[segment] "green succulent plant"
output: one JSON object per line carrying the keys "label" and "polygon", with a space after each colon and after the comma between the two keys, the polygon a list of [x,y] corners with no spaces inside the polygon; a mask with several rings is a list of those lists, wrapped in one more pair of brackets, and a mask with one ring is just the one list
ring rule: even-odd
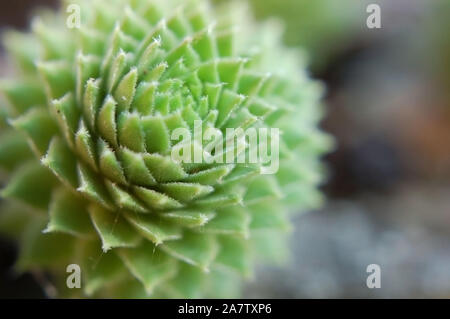
{"label": "green succulent plant", "polygon": [[[261,261],[282,261],[286,256],[290,214],[316,207],[323,200],[318,188],[323,175],[319,157],[331,147],[330,138],[317,128],[323,112],[320,103],[322,88],[320,84],[309,79],[294,50],[284,49],[271,25],[255,25],[237,6],[226,10],[210,8],[208,1],[144,0],[79,1],[66,2],[59,13],[43,12],[33,20],[31,33],[9,32],[4,36],[10,62],[16,65],[15,75],[1,81],[1,89],[8,103],[2,103],[1,109],[10,124],[0,132],[0,166],[7,172],[8,182],[1,192],[3,199],[0,216],[0,231],[19,243],[18,271],[43,270],[49,273],[61,296],[119,297],[231,297],[239,295],[240,276],[252,276],[253,263]],[[281,128],[280,167],[276,174],[261,175],[261,164],[192,164],[175,162],[170,155],[176,144],[169,138],[174,129],[182,127],[192,130],[196,119],[215,129],[257,127]],[[79,264],[82,270],[82,289],[67,289],[66,266],[70,264]],[[81,5],[81,28],[67,28],[66,4]]]}

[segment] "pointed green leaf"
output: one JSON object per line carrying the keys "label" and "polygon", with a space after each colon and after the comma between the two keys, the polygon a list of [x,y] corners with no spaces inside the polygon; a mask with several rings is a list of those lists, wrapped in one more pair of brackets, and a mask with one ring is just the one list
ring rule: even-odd
{"label": "pointed green leaf", "polygon": [[146,165],[146,166],[157,181],[161,183],[175,181],[183,179],[187,175],[182,167],[182,166],[174,162],[170,157],[157,154],[147,154],[147,153],[142,156]]}
{"label": "pointed green leaf", "polygon": [[217,106],[219,113],[216,125],[221,128],[225,122],[229,119],[230,115],[240,106],[245,99],[244,95],[239,95],[232,91],[226,89],[222,93]]}
{"label": "pointed green leaf", "polygon": [[96,78],[100,75],[100,67],[101,61],[99,57],[91,55],[86,56],[81,53],[79,53],[77,57],[76,66],[76,91],[77,101],[81,104],[85,91],[85,87],[86,83],[89,79]]}
{"label": "pointed green leaf", "polygon": [[177,271],[176,262],[165,254],[156,249],[155,246],[147,242],[134,249],[122,249],[118,250],[118,254],[130,272],[144,285],[146,292],[150,295],[158,285],[162,284],[175,275]]}
{"label": "pointed green leaf", "polygon": [[131,104],[133,100],[135,94],[138,75],[137,68],[132,68],[128,74],[123,77],[115,90],[113,95],[118,104],[118,113],[129,110]]}
{"label": "pointed green leaf", "polygon": [[37,66],[42,78],[46,85],[48,94],[49,94],[48,99],[58,99],[62,97],[68,93],[72,91],[75,86],[75,76],[70,65],[64,61],[47,61],[38,63]]}
{"label": "pointed green leaf", "polygon": [[204,95],[208,97],[209,104],[213,110],[216,108],[220,98],[223,87],[223,84],[210,83],[206,83],[204,87]]}
{"label": "pointed green leaf", "polygon": [[238,235],[247,238],[249,234],[250,216],[245,208],[237,206],[231,206],[233,207],[219,208],[216,212],[216,217],[212,220],[202,228],[202,231],[205,231],[217,234],[227,234]]}
{"label": "pointed green leaf", "polygon": [[234,167],[234,165],[223,165],[206,170],[193,174],[188,175],[183,181],[187,182],[196,183],[204,185],[215,185],[221,183],[223,178],[229,174]]}
{"label": "pointed green leaf", "polygon": [[25,114],[11,121],[10,122],[12,126],[25,134],[33,149],[38,155],[44,154],[48,148],[51,138],[58,133],[58,129],[53,120],[46,110],[35,108]]}
{"label": "pointed green leaf", "polygon": [[23,271],[37,267],[54,267],[60,264],[62,268],[67,266],[67,262],[74,253],[76,241],[74,237],[70,235],[59,233],[44,234],[42,231],[45,227],[46,221],[41,219],[30,220],[30,221],[21,239],[21,243],[18,260],[16,266],[19,271]]}
{"label": "pointed green leaf", "polygon": [[76,196],[72,193],[62,188],[53,191],[53,195],[49,210],[49,222],[44,232],[61,232],[76,236],[86,237],[92,235],[93,228],[88,214],[87,209],[79,197]]}
{"label": "pointed green leaf", "polygon": [[23,234],[30,220],[35,212],[30,209],[19,203],[15,203],[11,201],[7,203],[3,203],[0,207],[1,211],[0,218],[0,233],[8,238],[15,240],[19,240],[22,233]]}
{"label": "pointed green leaf", "polygon": [[75,189],[78,185],[78,180],[76,166],[76,158],[72,152],[62,140],[58,137],[54,137],[51,142],[48,150],[46,155],[41,159],[41,163],[45,166],[52,170],[53,173],[64,183]]}
{"label": "pointed green leaf", "polygon": [[139,76],[144,78],[146,82],[147,81],[152,81],[160,79],[159,78],[158,74],[159,72],[154,69],[156,68],[160,69],[161,64],[154,68],[153,69],[154,64],[160,61],[163,52],[160,48],[161,41],[153,40],[145,49],[139,57],[139,61],[137,61],[138,68],[139,72]]}
{"label": "pointed green leaf", "polygon": [[4,32],[3,37],[3,43],[6,50],[9,56],[22,72],[34,72],[36,69],[35,62],[39,56],[39,46],[38,41],[33,35],[26,33],[9,30]]}
{"label": "pointed green leaf", "polygon": [[284,208],[280,203],[272,201],[267,201],[260,203],[256,203],[248,207],[251,218],[250,229],[276,229],[280,230],[289,231],[291,227],[289,220]]}
{"label": "pointed green leaf", "polygon": [[240,76],[239,78],[239,82],[237,92],[244,95],[249,96],[253,96],[257,94],[263,84],[267,79],[269,75],[262,75],[254,73],[247,72],[243,72]]}
{"label": "pointed green leaf", "polygon": [[245,60],[241,59],[232,59],[230,60],[222,60],[218,63],[217,67],[219,75],[220,81],[226,84],[226,87],[230,89],[235,89],[239,79],[240,73],[243,67]]}
{"label": "pointed green leaf", "polygon": [[248,189],[244,199],[246,203],[251,203],[266,200],[273,200],[282,198],[283,194],[279,187],[278,183],[273,176],[264,176],[256,179],[252,181],[252,182],[248,187]]}
{"label": "pointed green leaf", "polygon": [[84,93],[83,102],[83,113],[88,125],[90,129],[95,131],[96,127],[96,121],[98,112],[100,108],[100,94],[101,79],[89,79],[86,84]]}
{"label": "pointed green leaf", "polygon": [[135,97],[132,104],[132,110],[136,110],[138,112],[142,115],[149,115],[152,113],[154,101],[154,96],[158,85],[154,82],[149,83],[147,82],[141,82],[137,88]]}
{"label": "pointed green leaf", "polygon": [[16,199],[40,209],[47,210],[50,199],[50,190],[56,185],[57,181],[49,170],[42,166],[38,162],[34,161],[26,164],[16,170],[12,175],[10,181],[5,188],[0,191],[1,197]]}
{"label": "pointed green leaf", "polygon": [[118,147],[117,137],[116,118],[116,102],[111,96],[107,96],[100,110],[97,120],[97,128],[102,138],[106,140],[109,144],[115,147]]}
{"label": "pointed green leaf", "polygon": [[74,142],[74,135],[78,128],[79,123],[80,119],[80,111],[77,106],[74,98],[72,93],[68,93],[61,98],[57,100],[53,100],[51,106],[54,110],[61,128],[68,143],[73,144]]}
{"label": "pointed green leaf", "polygon": [[144,134],[138,114],[132,113],[120,113],[117,124],[118,132],[119,145],[126,147],[131,150],[137,152],[145,152],[145,145]]}
{"label": "pointed green leaf", "polygon": [[202,298],[204,291],[204,284],[210,276],[206,277],[203,271],[197,267],[184,263],[179,263],[178,267],[178,271],[176,277],[168,281],[162,288],[167,291],[168,297],[177,298]]}
{"label": "pointed green leaf", "polygon": [[100,171],[108,178],[112,181],[126,186],[127,182],[124,173],[123,169],[120,163],[117,159],[115,154],[105,141],[99,138],[98,145],[99,163]]}
{"label": "pointed green leaf", "polygon": [[121,208],[126,210],[130,210],[134,212],[143,213],[148,213],[148,210],[142,205],[129,193],[118,186],[110,182],[106,181],[106,186],[115,204]]}
{"label": "pointed green leaf", "polygon": [[208,272],[210,264],[213,262],[218,252],[218,245],[215,237],[204,234],[197,234],[186,231],[183,235],[183,240],[171,241],[165,243],[161,245],[161,249],[173,257],[187,263],[201,268],[203,271]]}
{"label": "pointed green leaf", "polygon": [[79,37],[80,41],[79,41],[82,52],[99,56],[103,56],[105,49],[106,45],[105,40],[106,40],[103,33],[91,28],[88,28],[82,25],[79,29]]}
{"label": "pointed green leaf", "polygon": [[228,236],[218,236],[218,240],[220,248],[216,261],[218,263],[226,266],[237,271],[243,275],[249,277],[251,274],[252,264],[251,266],[250,253],[248,243],[245,239]]}
{"label": "pointed green leaf", "polygon": [[39,40],[43,58],[48,61],[53,61],[67,58],[71,57],[71,55],[74,49],[73,43],[70,39],[62,29],[57,27],[54,22],[44,18],[39,17],[34,19],[31,26],[33,32]]}
{"label": "pointed green leaf", "polygon": [[130,182],[136,185],[143,186],[151,186],[157,184],[154,178],[147,168],[144,161],[143,156],[139,153],[135,153],[125,148],[121,148],[118,155],[124,169],[125,173],[127,177]]}
{"label": "pointed green leaf", "polygon": [[140,187],[133,187],[134,192],[139,199],[146,204],[146,206],[152,209],[159,210],[173,209],[178,208],[183,206],[179,202],[172,198],[171,198],[164,194],[157,192],[153,190]]}
{"label": "pointed green leaf", "polygon": [[162,244],[163,242],[180,239],[182,238],[180,229],[172,224],[164,220],[159,219],[158,217],[147,215],[139,215],[131,213],[126,213],[124,216],[132,226],[133,226],[146,238],[151,241],[156,245]]}
{"label": "pointed green leaf", "polygon": [[142,126],[145,136],[145,144],[148,152],[153,153],[158,153],[162,154],[166,153],[169,149],[171,144],[170,141],[169,132],[165,124],[164,120],[160,117],[143,117],[141,120]]}
{"label": "pointed green leaf", "polygon": [[214,188],[210,186],[198,184],[188,183],[183,183],[177,182],[175,183],[169,183],[161,185],[161,189],[171,197],[177,200],[184,202],[190,201],[206,195],[213,192]]}
{"label": "pointed green leaf", "polygon": [[125,7],[125,15],[121,23],[121,29],[127,34],[131,36],[136,39],[142,40],[147,33],[147,31],[151,26],[139,15],[129,7]]}
{"label": "pointed green leaf", "polygon": [[91,136],[91,135],[85,125],[83,120],[81,120],[79,128],[75,136],[75,144],[76,150],[78,154],[84,162],[88,164],[93,170],[98,171],[95,151],[96,147]]}
{"label": "pointed green leaf", "polygon": [[175,211],[171,211],[161,214],[160,217],[173,223],[174,224],[187,227],[199,227],[203,226],[216,216],[214,212],[208,211],[191,211],[177,210]]}
{"label": "pointed green leaf", "polygon": [[77,190],[85,195],[92,200],[93,200],[108,208],[112,208],[111,200],[101,178],[92,171],[87,167],[79,163],[78,162],[77,169],[79,182],[79,186]]}
{"label": "pointed green leaf", "polygon": [[215,195],[216,194],[199,199],[192,203],[193,206],[199,209],[211,209],[219,207],[226,207],[236,205],[241,205],[243,201],[242,195],[238,193],[223,194],[219,194]]}
{"label": "pointed green leaf", "polygon": [[133,247],[137,246],[141,238],[133,228],[121,217],[119,212],[109,211],[97,205],[91,205],[88,209],[94,226],[102,241],[102,248],[104,252],[117,247]]}
{"label": "pointed green leaf", "polygon": [[[165,73],[168,68],[168,63],[164,61],[159,63],[149,71],[146,74],[144,70],[144,80],[151,83],[155,82],[155,84],[158,84],[157,80],[158,81],[165,76]],[[158,58],[158,56],[157,55],[154,59],[150,60],[152,62]]]}
{"label": "pointed green leaf", "polygon": [[46,98],[45,91],[41,83],[33,81],[14,82],[10,80],[2,80],[0,83],[0,92],[4,94],[4,95],[17,113],[21,114],[34,107],[46,104]]}
{"label": "pointed green leaf", "polygon": [[80,265],[82,269],[83,281],[83,291],[89,296],[91,296],[106,286],[109,286],[115,282],[120,281],[124,274],[123,264],[119,257],[113,252],[104,253],[98,241],[89,241],[84,244],[82,248]]}
{"label": "pointed green leaf", "polygon": [[120,50],[120,51],[114,59],[111,67],[109,70],[109,72],[107,80],[107,85],[108,93],[114,92],[113,91],[117,85],[118,81],[121,79],[125,71],[128,62],[126,61],[128,60],[127,55],[123,50]]}

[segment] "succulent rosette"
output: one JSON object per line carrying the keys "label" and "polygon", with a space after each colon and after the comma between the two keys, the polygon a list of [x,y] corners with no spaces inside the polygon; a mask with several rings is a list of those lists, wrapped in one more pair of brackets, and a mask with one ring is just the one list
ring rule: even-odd
{"label": "succulent rosette", "polygon": [[[0,231],[20,243],[16,271],[44,271],[50,275],[61,296],[75,296],[129,298],[140,297],[238,297],[241,276],[251,277],[255,262],[286,259],[288,248],[286,240],[290,225],[290,214],[316,207],[322,200],[318,187],[323,175],[319,157],[330,148],[330,138],[317,128],[323,112],[320,103],[321,85],[309,79],[296,51],[284,49],[273,26],[253,24],[240,6],[226,9],[214,9],[205,1],[147,0],[83,1],[64,2],[60,13],[42,12],[33,20],[31,33],[8,32],[3,39],[11,62],[17,67],[14,75],[2,80],[0,84],[5,100],[0,109],[4,119],[0,133],[0,166],[8,178],[1,193]],[[263,174],[264,163],[185,163],[174,160],[172,154],[179,142],[172,139],[173,131],[182,127],[192,132],[197,121],[222,133],[228,128],[280,128],[279,169],[273,174]],[[82,271],[82,289],[66,288],[66,266],[77,263]],[[69,27],[67,8],[69,4],[80,6],[81,27]],[[247,142],[232,150],[234,155],[249,151]],[[207,146],[207,141],[201,141],[191,147]]]}

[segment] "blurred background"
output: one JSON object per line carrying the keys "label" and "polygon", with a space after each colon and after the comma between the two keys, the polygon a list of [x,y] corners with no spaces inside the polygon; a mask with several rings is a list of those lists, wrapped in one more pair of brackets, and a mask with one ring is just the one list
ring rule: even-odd
{"label": "blurred background", "polygon": [[[450,298],[450,35],[450,0],[240,0],[247,1],[256,19],[278,18],[286,25],[284,37],[286,45],[302,47],[309,58],[311,76],[326,83],[327,91],[324,101],[329,112],[321,125],[336,138],[338,148],[325,158],[330,174],[323,188],[329,200],[322,209],[295,217],[295,233],[292,237],[292,262],[285,268],[259,266],[257,280],[249,283],[242,296],[248,298]],[[30,275],[14,276],[10,271],[16,255],[16,246],[0,238],[0,298],[32,298],[45,296],[36,279]],[[17,0],[0,2],[0,28],[26,29],[30,11],[37,6],[57,6],[58,0]],[[366,7],[370,2],[381,6],[381,29],[368,29]],[[366,285],[368,264],[378,264],[381,268],[381,289],[369,289]],[[9,68],[0,57],[0,75]]]}

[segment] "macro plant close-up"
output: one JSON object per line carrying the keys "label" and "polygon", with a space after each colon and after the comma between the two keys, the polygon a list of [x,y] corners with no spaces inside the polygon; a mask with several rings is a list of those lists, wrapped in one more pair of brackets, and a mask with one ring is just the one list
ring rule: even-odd
{"label": "macro plant close-up", "polygon": [[[0,2],[0,303],[5,299],[43,299],[26,308],[12,302],[15,311],[61,302],[78,311],[77,304],[106,305],[103,309],[136,311],[163,313],[168,317],[276,317],[283,311],[338,309],[325,299],[450,298],[450,89],[449,0],[19,0]],[[121,301],[115,299],[146,299]]]}
{"label": "macro plant close-up", "polygon": [[[0,164],[5,182],[1,192],[0,230],[19,244],[19,255],[14,269],[19,273],[30,271],[46,278],[47,292],[57,297],[168,298],[239,297],[241,277],[252,278],[254,263],[271,262],[282,264],[290,255],[286,239],[291,229],[290,214],[318,207],[323,200],[318,188],[324,177],[320,157],[332,147],[332,140],[317,127],[324,113],[321,103],[322,84],[310,79],[297,50],[284,48],[277,29],[269,23],[256,24],[240,5],[212,7],[208,1],[117,0],[113,1],[67,1],[59,12],[40,11],[32,19],[30,32],[7,31],[3,37],[12,75],[1,79],[0,89],[5,99],[1,106]],[[256,146],[248,142],[245,135],[229,148],[227,129],[250,129],[280,129],[279,138],[258,136]],[[227,144],[223,150],[211,147],[211,139],[185,140],[173,135],[182,127],[194,136],[197,124],[215,134],[214,144]],[[278,157],[277,171],[266,173],[267,161],[239,162],[238,157],[249,157],[255,149]],[[82,289],[71,290],[66,285],[67,265],[78,265],[82,271]],[[190,151],[209,157],[210,161],[182,162],[175,160],[173,153]],[[79,28],[64,9],[71,5],[79,11]]]}

